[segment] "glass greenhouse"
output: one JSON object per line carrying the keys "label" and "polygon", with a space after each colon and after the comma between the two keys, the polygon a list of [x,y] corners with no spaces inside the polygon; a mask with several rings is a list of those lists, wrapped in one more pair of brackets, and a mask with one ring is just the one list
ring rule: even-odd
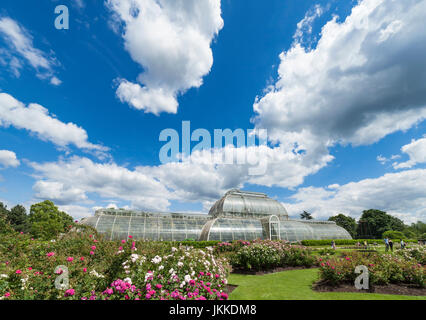
{"label": "glass greenhouse", "polygon": [[157,213],[119,209],[100,209],[96,211],[94,216],[83,219],[82,223],[92,226],[112,240],[119,240],[124,239],[131,235],[137,239],[147,239],[161,241],[181,241],[186,239],[205,240],[218,240],[223,241],[265,239],[295,241],[309,239],[351,239],[349,233],[344,229],[338,226],[334,222],[293,220],[289,219],[287,211],[282,204],[262,193],[242,191],[234,189],[229,191],[213,205],[208,214]]}

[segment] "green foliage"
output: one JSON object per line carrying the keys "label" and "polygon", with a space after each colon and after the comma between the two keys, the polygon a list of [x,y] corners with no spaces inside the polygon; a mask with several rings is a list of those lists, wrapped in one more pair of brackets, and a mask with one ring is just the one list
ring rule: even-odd
{"label": "green foliage", "polygon": [[22,232],[27,232],[29,231],[28,218],[25,207],[21,205],[17,205],[11,209],[8,214],[7,219],[12,227],[13,227],[15,231]]}
{"label": "green foliage", "polygon": [[425,269],[416,259],[407,259],[402,256],[374,253],[365,254],[359,252],[353,251],[342,258],[338,257],[334,257],[327,261],[320,261],[320,277],[322,281],[328,282],[333,285],[337,285],[341,283],[353,283],[355,279],[358,275],[355,271],[356,266],[362,265],[367,266],[369,273],[369,278],[372,285],[376,284],[385,285],[389,283],[400,283],[413,284],[424,288],[426,277]]}
{"label": "green foliage", "polygon": [[407,260],[414,260],[418,262],[423,265],[426,265],[426,247],[422,246],[410,246],[409,248],[401,249],[397,250],[396,252]]}
{"label": "green foliage", "polygon": [[212,247],[218,244],[221,241],[190,241],[184,240],[186,241],[166,241],[162,243],[167,243],[171,245],[178,246],[190,246],[196,248],[200,248]]}
{"label": "green foliage", "polygon": [[[29,234],[19,234],[12,230],[13,234],[0,235],[0,298],[5,299],[25,300],[90,299],[125,299],[129,298],[147,299],[148,283],[156,293],[152,294],[152,299],[159,299],[161,294],[166,299],[168,293],[174,292],[176,299],[191,298],[187,293],[199,288],[199,295],[203,295],[206,299],[225,299],[227,295],[218,294],[225,284],[229,268],[227,262],[219,257],[213,257],[213,249],[197,249],[190,246],[175,246],[170,243],[147,241],[110,241],[97,236],[90,228],[77,224],[73,229],[55,240],[49,241],[31,238]],[[65,289],[56,289],[55,280],[61,272],[55,273],[56,268],[61,265],[67,267],[69,278],[69,287],[74,292],[67,296]],[[125,291],[112,286],[111,283],[130,277],[134,289]],[[145,278],[153,270],[158,277]],[[111,289],[114,294],[105,294],[106,289]],[[193,285],[187,278],[194,280]]]}
{"label": "green foliage", "polygon": [[329,218],[328,221],[333,221],[339,226],[343,228],[348,231],[349,234],[355,239],[356,233],[357,224],[355,219],[351,217],[343,215],[344,214],[339,214],[337,215]]}
{"label": "green foliage", "polygon": [[313,289],[313,285],[318,279],[319,270],[316,268],[295,270],[259,275],[231,274],[228,280],[231,283],[238,286],[230,295],[230,300],[327,300],[419,300],[426,300],[426,296],[418,296],[370,293],[363,290],[362,292],[320,292]]}
{"label": "green foliage", "polygon": [[243,246],[235,253],[230,258],[231,264],[233,268],[241,270],[269,270],[277,267],[300,266],[304,266],[309,267],[315,264],[315,260],[308,249],[304,247],[295,245],[291,245],[287,242],[283,241],[257,240]]}
{"label": "green foliage", "polygon": [[404,234],[404,238],[415,239],[418,237],[417,234],[409,229],[405,228],[407,229],[404,229],[403,234]]}
{"label": "green foliage", "polygon": [[[378,243],[378,240],[374,240],[370,239],[366,240],[360,239],[336,239],[338,240],[334,240],[336,245],[354,245],[359,242],[360,242],[362,245],[364,241],[367,241],[369,244]],[[322,240],[303,240],[302,239],[301,244],[305,246],[322,246],[326,245],[331,246],[331,241],[332,243],[333,239],[324,239]]]}
{"label": "green foliage", "polygon": [[[334,240],[336,245],[354,245],[358,243],[359,242],[362,246],[365,240],[369,244],[382,244],[382,241],[379,239],[336,239],[338,240]],[[322,246],[327,245],[331,246],[332,239],[324,239],[322,240],[303,240],[302,239],[301,244],[305,246]],[[417,240],[409,239],[403,241],[407,242],[417,242]]]}
{"label": "green foliage", "polygon": [[412,224],[404,229],[404,234],[409,238],[425,239],[426,231],[426,223],[424,223],[420,221],[417,222]]}
{"label": "green foliage", "polygon": [[14,234],[15,232],[8,222],[5,218],[4,216],[0,216],[0,234]]}
{"label": "green foliage", "polygon": [[0,204],[0,218],[7,219],[7,217],[9,213],[9,212],[6,205],[4,205],[1,201]]}
{"label": "green foliage", "polygon": [[46,200],[46,201],[35,204],[31,206],[29,218],[30,230],[33,236],[42,239],[47,240],[56,238],[59,234],[64,232],[68,230],[73,224],[73,218],[64,212],[59,211],[57,207],[50,201]]}
{"label": "green foliage", "polygon": [[391,240],[396,240],[405,239],[405,236],[403,232],[390,230],[385,232],[384,232],[382,236],[383,240],[385,238],[393,239]]}
{"label": "green foliage", "polygon": [[[364,210],[362,215],[359,220],[364,222],[364,223],[368,228],[367,232],[375,239],[380,239],[383,233],[388,230],[403,231],[405,227],[401,220],[386,213],[386,212],[374,209]],[[362,236],[363,231],[360,227],[360,224],[358,224],[357,232],[358,236]]]}

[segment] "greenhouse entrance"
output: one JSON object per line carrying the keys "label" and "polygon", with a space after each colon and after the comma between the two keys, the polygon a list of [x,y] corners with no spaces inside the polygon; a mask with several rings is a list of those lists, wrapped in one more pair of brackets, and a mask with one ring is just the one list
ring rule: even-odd
{"label": "greenhouse entrance", "polygon": [[276,216],[271,216],[269,220],[269,226],[270,236],[270,240],[280,240],[280,231],[279,233],[280,227],[280,222],[278,217]]}

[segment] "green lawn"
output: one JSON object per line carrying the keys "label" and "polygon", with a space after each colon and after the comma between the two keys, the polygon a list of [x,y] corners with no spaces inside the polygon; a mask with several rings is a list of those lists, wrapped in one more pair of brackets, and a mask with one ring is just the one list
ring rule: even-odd
{"label": "green lawn", "polygon": [[230,284],[239,285],[230,295],[230,300],[426,300],[426,296],[408,296],[381,294],[366,293],[316,292],[311,289],[311,285],[318,279],[318,269],[301,269],[263,275],[247,275],[231,274],[228,280]]}

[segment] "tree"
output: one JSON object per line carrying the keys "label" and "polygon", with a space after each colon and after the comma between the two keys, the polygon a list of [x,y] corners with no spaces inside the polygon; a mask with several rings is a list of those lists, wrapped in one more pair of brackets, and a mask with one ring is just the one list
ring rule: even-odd
{"label": "tree", "polygon": [[8,210],[6,205],[3,204],[3,202],[0,202],[0,218],[2,217],[3,219],[7,219],[8,213],[9,215],[9,210]]}
{"label": "tree", "polygon": [[417,221],[416,223],[412,223],[409,227],[408,225],[403,232],[407,237],[412,239],[419,238],[424,234],[426,233],[426,223],[420,222],[422,221]]}
{"label": "tree", "polygon": [[354,238],[356,235],[357,224],[355,219],[351,217],[347,216],[343,214],[338,214],[338,215],[330,217],[329,217],[328,221],[333,221],[339,226],[343,228]]}
{"label": "tree", "polygon": [[35,204],[31,206],[29,218],[30,228],[31,233],[36,237],[47,240],[55,238],[58,234],[67,231],[69,226],[73,224],[73,220],[71,216],[61,211],[55,206],[53,202],[46,200],[46,201]]}
{"label": "tree", "polygon": [[[364,210],[362,215],[359,220],[368,226],[369,232],[375,239],[380,239],[384,232],[390,230],[399,231],[403,231],[405,228],[404,224],[401,220],[386,213],[386,212],[375,209],[371,209],[367,210]],[[360,230],[360,224],[358,224],[357,231],[358,236],[362,236],[362,230]]]}
{"label": "tree", "polygon": [[387,230],[389,231],[384,232],[382,236],[382,238],[387,238],[395,240],[404,239],[405,239],[405,234],[399,231]]}
{"label": "tree", "polygon": [[28,217],[26,213],[26,209],[21,205],[16,205],[16,206],[12,208],[9,212],[7,216],[8,221],[15,231],[22,232],[27,232],[28,230],[28,225],[27,221]]}
{"label": "tree", "polygon": [[305,211],[304,210],[302,214],[300,214],[301,219],[310,220],[314,219],[313,218],[311,214]]}
{"label": "tree", "polygon": [[418,237],[416,233],[411,230],[407,228],[403,231],[404,236],[408,239],[416,239]]}

